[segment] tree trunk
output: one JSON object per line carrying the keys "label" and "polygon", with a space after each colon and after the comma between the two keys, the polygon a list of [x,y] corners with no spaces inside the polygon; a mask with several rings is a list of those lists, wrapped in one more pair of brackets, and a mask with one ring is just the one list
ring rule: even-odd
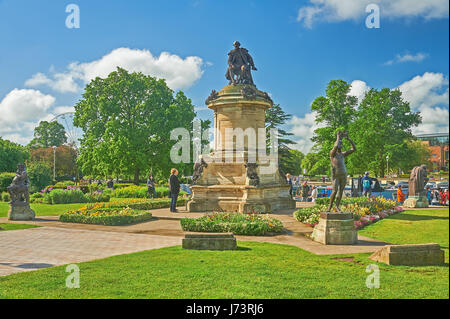
{"label": "tree trunk", "polygon": [[136,167],[134,177],[134,183],[135,185],[139,185],[139,174],[140,172],[139,167]]}

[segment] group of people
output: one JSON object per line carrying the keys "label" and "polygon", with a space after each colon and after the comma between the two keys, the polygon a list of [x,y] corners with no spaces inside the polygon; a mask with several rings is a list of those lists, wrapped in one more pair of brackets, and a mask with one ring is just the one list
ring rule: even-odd
{"label": "group of people", "polygon": [[[293,196],[300,197],[300,201],[310,201],[315,202],[318,196],[318,190],[316,186],[312,185],[312,186],[308,185],[307,181],[304,181],[300,186],[300,178],[294,176],[293,178],[289,173],[287,174],[286,175],[286,179],[290,187],[289,192],[290,196],[293,197]],[[294,186],[296,186],[295,195],[294,192]]]}
{"label": "group of people", "polygon": [[426,188],[427,194],[427,199],[429,203],[429,205],[443,205],[441,206],[449,205],[449,190],[447,189],[433,189],[433,190],[429,187]]}
{"label": "group of people", "polygon": [[[171,174],[168,181],[169,191],[169,197],[171,200],[170,207],[170,211],[175,213],[178,212],[176,208],[177,201],[181,188],[181,184],[178,178],[179,173],[177,169],[173,168],[171,170]],[[147,186],[150,199],[151,198],[156,198],[157,196],[156,189],[156,185],[154,179],[152,175],[150,175],[147,180]]]}

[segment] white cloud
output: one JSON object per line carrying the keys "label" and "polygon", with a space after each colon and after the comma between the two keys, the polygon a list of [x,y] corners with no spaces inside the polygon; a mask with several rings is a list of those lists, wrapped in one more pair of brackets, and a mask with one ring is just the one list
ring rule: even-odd
{"label": "white cloud", "polygon": [[416,111],[420,111],[422,116],[422,124],[413,130],[414,134],[449,132],[449,80],[441,73],[426,72],[422,75],[415,76],[414,78],[401,84],[398,88],[402,93],[405,100],[409,102],[412,108]]}
{"label": "white cloud", "polygon": [[449,4],[448,0],[429,0],[425,1],[421,0],[348,0],[310,0],[310,5],[301,7],[298,12],[297,21],[302,22],[307,28],[311,28],[315,22],[321,21],[332,22],[338,22],[348,20],[357,20],[369,14],[364,10],[368,4],[379,4],[381,17],[396,18],[404,18],[421,17],[425,19],[448,18],[449,14]]}
{"label": "white cloud", "polygon": [[349,94],[358,98],[358,104],[360,104],[363,99],[365,95],[370,89],[370,88],[366,83],[366,82],[359,80],[354,80],[351,84],[351,86]]}
{"label": "white cloud", "polygon": [[[422,75],[418,75],[411,79],[403,83],[397,87],[402,93],[403,99],[409,102],[412,110],[421,112],[422,122],[419,126],[413,129],[413,134],[440,133],[449,131],[449,80],[441,73],[435,73],[427,72]],[[315,123],[316,112],[310,112],[301,117],[294,116],[289,123],[292,127],[290,132],[294,134],[297,145],[294,147],[305,153],[309,152],[314,144],[311,140],[314,134],[314,130],[322,126]],[[350,95],[357,96],[360,103],[366,92],[371,88],[364,81],[356,80],[351,83]]]}
{"label": "white cloud", "polygon": [[392,65],[397,63],[414,62],[420,62],[424,60],[424,59],[428,57],[428,54],[422,53],[417,53],[416,55],[412,54],[405,54],[403,55],[397,54],[395,58],[384,63],[384,65]]}
{"label": "white cloud", "polygon": [[131,72],[141,72],[145,74],[165,79],[169,87],[175,90],[183,88],[188,88],[201,78],[203,72],[202,68],[205,64],[200,57],[191,56],[184,59],[176,55],[166,52],[161,53],[159,57],[154,57],[149,50],[143,50],[124,48],[117,48],[99,59],[89,62],[82,63],[78,62],[74,62],[68,65],[65,72],[59,73],[50,70],[50,76],[38,72],[25,82],[25,86],[32,87],[44,85],[48,86],[56,91],[64,93],[69,92],[78,92],[80,88],[96,77],[100,77],[104,78],[117,69],[117,67],[121,67]]}
{"label": "white cloud", "polygon": [[52,95],[43,95],[40,91],[25,89],[14,89],[6,95],[0,103],[0,136],[18,143],[28,143],[32,138],[34,127],[42,120],[51,120],[52,115],[48,113],[49,109],[53,106],[55,99]]}
{"label": "white cloud", "polygon": [[294,134],[297,144],[293,146],[295,148],[306,154],[308,153],[314,144],[311,140],[313,136],[316,129],[324,125],[318,125],[315,121],[317,113],[312,111],[311,113],[307,113],[302,117],[298,117],[294,115],[288,124],[293,126],[290,132]]}

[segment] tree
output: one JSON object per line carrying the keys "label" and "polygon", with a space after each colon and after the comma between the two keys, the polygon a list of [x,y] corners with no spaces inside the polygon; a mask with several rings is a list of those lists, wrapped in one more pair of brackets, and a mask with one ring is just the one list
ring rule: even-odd
{"label": "tree", "polygon": [[321,156],[319,153],[315,152],[311,152],[307,154],[306,154],[303,160],[302,161],[302,169],[306,169],[306,174],[309,175],[329,175],[330,171],[330,163],[328,162],[320,161]]}
{"label": "tree", "polygon": [[295,159],[296,154],[291,152],[290,144],[291,145],[297,144],[295,142],[289,139],[289,136],[293,136],[294,134],[288,132],[281,127],[292,117],[292,115],[285,113],[282,109],[279,104],[275,104],[270,108],[266,110],[266,114],[265,125],[267,133],[267,142],[270,143],[270,129],[277,129],[278,133],[277,137],[278,139],[278,154],[279,168],[281,172],[286,173],[290,170],[290,167]]}
{"label": "tree", "polygon": [[18,163],[23,163],[29,158],[30,154],[26,148],[18,144],[12,142],[8,140],[5,140],[0,137],[0,172],[16,172]]}
{"label": "tree", "polygon": [[390,158],[390,163],[394,163],[402,158],[401,162],[404,167],[409,167],[416,159],[409,158],[411,149],[408,145],[408,141],[413,140],[411,129],[421,123],[421,117],[419,112],[412,112],[409,103],[403,100],[400,90],[392,90],[385,88],[380,90],[372,89],[366,94],[359,107],[356,119],[352,124],[350,129],[351,135],[357,146],[357,152],[350,157],[350,171],[354,173],[361,173],[366,170],[374,171],[377,176],[384,177],[386,169],[386,155]]}
{"label": "tree", "polygon": [[173,128],[180,128],[191,129],[193,120],[195,116],[194,107],[189,99],[180,91],[174,96],[173,91],[168,88],[164,80],[145,75],[141,73],[128,73],[125,69],[119,68],[104,79],[97,77],[88,84],[81,100],[75,106],[74,124],[83,129],[84,134],[81,140],[79,163],[84,174],[106,176],[134,175],[134,182],[138,184],[141,174],[147,175],[151,167],[154,174],[168,176],[171,164],[170,157],[170,150],[176,141],[170,141],[170,133]]}
{"label": "tree", "polygon": [[293,149],[289,149],[290,156],[286,157],[284,161],[284,172],[289,173],[293,175],[300,175],[302,172],[302,160],[303,160],[305,156],[301,151]]}
{"label": "tree", "polygon": [[[325,167],[330,168],[329,157],[329,153],[333,146],[336,139],[336,132],[339,130],[348,130],[356,115],[356,109],[358,101],[356,97],[349,95],[351,85],[342,80],[331,80],[326,90],[326,97],[322,96],[315,99],[310,108],[316,113],[316,122],[322,126],[315,130],[312,140],[315,144],[312,151],[318,154],[316,158],[318,162],[314,164],[313,172],[323,172],[317,174],[325,174],[323,171]],[[349,147],[346,141],[343,147]],[[326,173],[329,174],[328,168]]]}
{"label": "tree", "polygon": [[45,162],[48,167],[53,167],[54,161],[54,157],[55,155],[56,172],[57,176],[69,176],[73,177],[77,176],[77,151],[70,146],[66,145],[62,145],[55,149],[55,154],[52,147],[44,148],[39,148],[30,150],[31,155],[30,160],[31,163],[41,162]]}
{"label": "tree", "polygon": [[55,146],[60,146],[67,142],[67,138],[64,126],[56,121],[49,122],[45,121],[41,121],[38,126],[34,130],[34,138],[29,144],[29,148],[45,148]]}
{"label": "tree", "polygon": [[27,173],[30,181],[30,193],[39,192],[47,186],[52,182],[52,170],[46,163],[42,162],[35,162],[37,163],[32,163],[28,165],[27,169]]}

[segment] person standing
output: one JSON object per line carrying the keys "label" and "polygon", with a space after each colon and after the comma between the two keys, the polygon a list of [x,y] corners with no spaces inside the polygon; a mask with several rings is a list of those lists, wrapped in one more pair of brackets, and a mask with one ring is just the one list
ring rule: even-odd
{"label": "person standing", "polygon": [[180,191],[180,182],[177,176],[179,172],[178,171],[178,170],[174,168],[171,170],[171,174],[169,178],[169,190],[171,199],[170,210],[172,212],[177,212],[176,208],[178,195]]}
{"label": "person standing", "polygon": [[149,197],[152,198],[152,199],[157,197],[155,186],[155,183],[152,175],[150,175],[147,181],[147,185],[148,189]]}
{"label": "person standing", "polygon": [[309,193],[309,185],[308,187],[307,182],[306,180],[303,184],[302,189],[302,201],[307,201]]}
{"label": "person standing", "polygon": [[372,181],[370,177],[369,176],[369,172],[365,172],[365,176],[361,179],[361,182],[363,190],[363,196],[366,197],[370,197],[371,191],[371,187]]}
{"label": "person standing", "polygon": [[426,194],[427,200],[429,204],[430,206],[432,202],[432,192],[430,188],[431,187],[426,187]]}
{"label": "person standing", "polygon": [[291,176],[288,172],[286,175],[286,179],[290,187],[289,189],[289,193],[292,199],[293,188],[293,184],[292,181]]}
{"label": "person standing", "polygon": [[405,200],[405,195],[402,190],[402,186],[400,184],[397,190],[397,201],[402,205]]}
{"label": "person standing", "polygon": [[312,186],[312,190],[311,194],[312,202],[315,203],[318,196],[318,191],[316,186]]}

